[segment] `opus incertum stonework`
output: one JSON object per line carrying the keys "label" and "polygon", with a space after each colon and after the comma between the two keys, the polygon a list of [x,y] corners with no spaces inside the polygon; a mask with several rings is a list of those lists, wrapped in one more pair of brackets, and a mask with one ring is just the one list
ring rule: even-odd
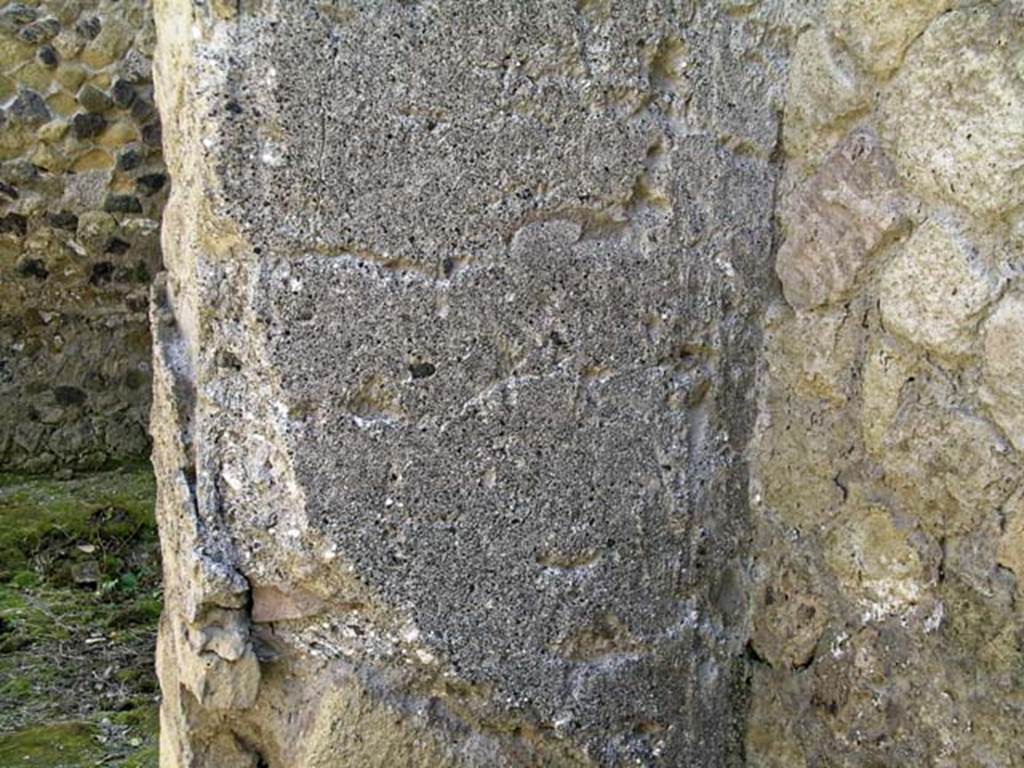
{"label": "opus incertum stonework", "polygon": [[150,281],[160,268],[160,213],[167,196],[167,177],[162,161],[160,123],[154,103],[150,61],[156,40],[150,7],[140,0],[43,0],[0,3],[0,470],[43,472],[86,470],[142,458],[151,450],[147,434],[151,383],[148,297]]}
{"label": "opus incertum stonework", "polygon": [[[153,438],[167,595],[159,646],[163,768],[635,766],[1021,766],[1024,753],[1024,502],[1020,453],[1024,448],[1024,5],[1007,0],[157,0],[154,80],[172,189],[163,219],[163,272],[152,285]],[[95,35],[81,2],[6,5],[2,50],[25,61],[4,75],[3,293],[83,278],[85,307],[127,282],[157,215],[156,122],[137,108],[148,74],[132,79],[113,64],[136,44],[106,15]],[[93,405],[89,386],[70,371],[61,391],[35,389],[39,438],[17,431],[19,462],[47,452],[40,443]],[[138,333],[114,311],[99,339]],[[38,310],[33,329],[72,322]],[[54,332],[17,330],[42,345]],[[108,364],[132,388],[119,356]]]}

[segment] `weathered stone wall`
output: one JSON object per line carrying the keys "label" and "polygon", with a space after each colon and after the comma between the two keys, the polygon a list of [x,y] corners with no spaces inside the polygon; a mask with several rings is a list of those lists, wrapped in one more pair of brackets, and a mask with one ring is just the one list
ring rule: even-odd
{"label": "weathered stone wall", "polygon": [[156,295],[156,454],[168,597],[159,653],[164,699],[163,761],[169,766],[403,766],[738,765],[742,763],[749,541],[746,448],[753,425],[760,317],[771,289],[772,197],[788,28],[777,3],[527,1],[197,3],[161,0],[156,78],[174,189],[165,215],[166,277]]}
{"label": "weathered stone wall", "polygon": [[1018,2],[831,0],[796,42],[786,101],[784,140],[786,169],[778,206],[782,237],[776,265],[785,298],[772,311],[767,333],[765,385],[752,491],[761,579],[751,644],[755,658],[748,754],[751,764],[762,766],[1018,766],[1024,757],[1024,626],[1020,586],[1024,573],[1024,507],[1020,452],[1024,447],[1024,315],[1022,269],[1024,194],[1024,7]]}
{"label": "weathered stone wall", "polygon": [[155,435],[168,602],[160,637],[165,766],[878,766],[1018,766],[1024,751],[1024,636],[1018,580],[1024,567],[1022,280],[1024,121],[1024,12],[1018,2],[884,1],[460,2],[160,1],[157,81],[175,190],[165,219],[166,273],[155,288]]}
{"label": "weathered stone wall", "polygon": [[148,450],[147,425],[150,396],[150,346],[147,318],[149,281],[160,267],[159,220],[168,182],[162,166],[160,127],[152,96],[150,58],[155,39],[148,3],[137,0],[45,0],[4,4],[0,9],[0,467],[39,471],[65,467],[88,468],[111,461],[144,457]]}

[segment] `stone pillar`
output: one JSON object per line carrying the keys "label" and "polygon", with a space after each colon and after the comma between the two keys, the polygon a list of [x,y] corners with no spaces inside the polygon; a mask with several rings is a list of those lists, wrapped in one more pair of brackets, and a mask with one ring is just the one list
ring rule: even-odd
{"label": "stone pillar", "polygon": [[157,89],[173,186],[163,232],[167,272],[154,289],[155,378],[154,433],[167,598],[159,651],[163,704],[162,766],[176,767],[741,765],[746,667],[749,520],[745,451],[753,426],[760,315],[771,289],[772,218],[780,86],[786,81],[781,3],[663,0],[616,3],[599,0],[157,1]]}

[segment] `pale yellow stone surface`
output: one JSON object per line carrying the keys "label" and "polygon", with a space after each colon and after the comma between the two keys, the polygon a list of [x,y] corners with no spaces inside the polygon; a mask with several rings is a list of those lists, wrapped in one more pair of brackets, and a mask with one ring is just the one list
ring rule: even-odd
{"label": "pale yellow stone surface", "polygon": [[952,6],[952,0],[833,0],[828,5],[827,17],[834,32],[854,53],[859,65],[873,74],[884,75],[899,66],[908,47],[914,39],[920,35],[934,18]]}
{"label": "pale yellow stone surface", "polygon": [[28,44],[24,42],[16,36],[7,32],[0,32],[0,60],[3,64],[3,68],[7,71],[11,70],[19,63],[31,60],[35,50],[34,46]]}
{"label": "pale yellow stone surface", "polygon": [[976,216],[1000,215],[1024,202],[1024,86],[1019,55],[1024,45],[1024,20],[1010,3],[994,9],[985,3],[946,14],[932,23],[908,53],[903,66],[883,95],[881,107],[883,134],[890,143],[890,154],[911,188],[926,199],[960,206]]}
{"label": "pale yellow stone surface", "polygon": [[33,133],[31,129],[25,126],[14,124],[7,124],[0,132],[0,160],[6,160],[17,157],[29,146],[33,138]]}
{"label": "pale yellow stone surface", "polygon": [[69,92],[76,92],[87,76],[86,70],[78,64],[73,62],[64,62],[58,66],[55,75],[56,80]]}
{"label": "pale yellow stone surface", "polygon": [[47,98],[47,104],[52,111],[59,115],[67,117],[73,115],[78,109],[77,102],[73,96],[63,91],[58,91]]}
{"label": "pale yellow stone surface", "polygon": [[48,90],[53,78],[53,72],[50,68],[45,67],[36,61],[30,61],[17,70],[15,77],[18,82],[27,87],[44,94]]}
{"label": "pale yellow stone surface", "polygon": [[31,160],[34,165],[51,173],[61,173],[68,169],[69,161],[67,156],[53,145],[49,144],[41,144],[35,148]]}
{"label": "pale yellow stone surface", "polygon": [[101,69],[115,62],[124,54],[131,42],[133,30],[123,22],[113,17],[109,17],[104,23],[100,32],[82,51],[81,58],[86,65],[94,69]]}
{"label": "pale yellow stone surface", "polygon": [[72,29],[64,29],[55,37],[51,43],[62,59],[71,59],[77,56],[81,51],[84,46],[83,38]]}
{"label": "pale yellow stone surface", "polygon": [[876,342],[868,353],[864,367],[862,391],[862,414],[861,418],[865,445],[869,452],[876,455],[881,453],[884,439],[896,415],[902,390],[915,371],[915,362],[907,357],[892,343],[883,339]]}
{"label": "pale yellow stone surface", "polygon": [[850,309],[842,307],[823,307],[810,312],[800,312],[786,322],[777,337],[780,348],[792,366],[780,374],[787,377],[790,385],[802,395],[816,397],[838,405],[846,401],[850,394],[849,370],[856,365],[858,340],[853,332]]}
{"label": "pale yellow stone surface", "polygon": [[781,567],[776,578],[772,579],[758,597],[751,643],[759,656],[777,668],[796,668],[804,665],[813,657],[816,646],[828,620],[827,606],[806,574],[794,568]]}
{"label": "pale yellow stone surface", "polygon": [[107,128],[99,137],[98,143],[107,148],[115,148],[138,140],[139,136],[139,132],[137,126],[132,122],[128,120],[122,120],[111,124]]}
{"label": "pale yellow stone surface", "polygon": [[919,555],[909,542],[907,531],[896,527],[888,510],[875,506],[867,506],[855,511],[833,535],[827,543],[827,559],[831,568],[848,592],[859,597],[860,602],[872,616],[881,616],[894,613],[917,600],[923,592],[924,575]]}
{"label": "pale yellow stone surface", "polygon": [[77,237],[85,244],[93,242],[103,242],[111,237],[117,231],[117,222],[111,214],[101,211],[87,211],[79,216],[77,231]]}
{"label": "pale yellow stone surface", "polygon": [[75,159],[72,167],[76,173],[85,171],[96,170],[106,170],[114,167],[114,161],[110,154],[103,150],[99,149],[92,149],[87,151]]}
{"label": "pale yellow stone surface", "polygon": [[984,325],[984,388],[983,397],[991,414],[1018,451],[1024,451],[1024,300],[1018,295],[1010,295],[1002,299]]}
{"label": "pale yellow stone surface", "polygon": [[111,71],[116,68],[108,68],[97,72],[92,73],[89,79],[90,83],[101,90],[108,90],[112,84]]}
{"label": "pale yellow stone surface", "polygon": [[17,91],[17,85],[11,78],[4,75],[0,75],[0,100],[6,100],[14,95]]}
{"label": "pale yellow stone surface", "polygon": [[919,386],[910,402],[900,409],[885,443],[883,463],[887,485],[903,502],[901,509],[914,517],[922,529],[937,538],[970,533],[995,515],[1021,479],[1020,469],[1015,465],[1012,450],[992,423],[979,414],[966,411],[953,400],[955,394],[947,390],[937,392]]}
{"label": "pale yellow stone surface", "polygon": [[1017,593],[1024,591],[1024,493],[1017,493],[1007,504],[1004,509],[1005,529],[999,545],[998,556],[999,563],[1014,572],[1017,580]]}
{"label": "pale yellow stone surface", "polygon": [[788,155],[802,162],[817,163],[850,125],[850,119],[867,105],[867,97],[857,80],[850,63],[843,61],[830,37],[822,29],[813,28],[806,31],[799,37],[794,50],[786,93],[785,117],[782,132],[784,146]]}
{"label": "pale yellow stone surface", "polygon": [[111,182],[110,191],[114,194],[134,194],[136,187],[135,179],[126,175],[116,174]]}
{"label": "pale yellow stone surface", "polygon": [[969,335],[980,314],[996,293],[997,281],[987,270],[980,257],[954,220],[937,213],[917,228],[901,250],[884,269],[880,279],[879,296],[883,322],[887,330],[940,355],[956,356],[968,354],[973,348]]}
{"label": "pale yellow stone surface", "polygon": [[55,119],[38,128],[37,135],[41,141],[49,143],[60,141],[66,134],[70,125],[66,120],[60,119]]}

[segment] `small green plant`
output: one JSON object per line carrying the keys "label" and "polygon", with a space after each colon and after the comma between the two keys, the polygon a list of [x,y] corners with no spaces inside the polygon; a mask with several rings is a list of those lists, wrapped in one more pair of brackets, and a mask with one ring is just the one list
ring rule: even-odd
{"label": "small green plant", "polygon": [[12,577],[10,581],[12,586],[22,589],[27,589],[38,586],[40,582],[39,576],[34,571],[17,571]]}

